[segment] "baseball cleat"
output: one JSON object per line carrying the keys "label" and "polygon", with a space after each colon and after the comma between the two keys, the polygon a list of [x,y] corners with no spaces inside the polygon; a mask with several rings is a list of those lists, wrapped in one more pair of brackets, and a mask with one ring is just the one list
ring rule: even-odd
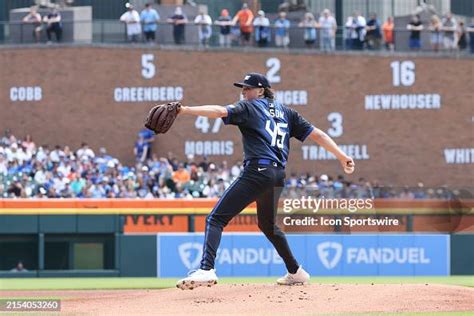
{"label": "baseball cleat", "polygon": [[277,284],[282,285],[303,285],[308,284],[310,279],[310,275],[300,266],[296,273],[292,274],[288,272],[286,275],[278,279],[277,280]]}
{"label": "baseball cleat", "polygon": [[198,269],[198,270],[191,272],[186,278],[182,279],[177,282],[176,287],[185,290],[192,290],[197,287],[204,286],[210,287],[217,284],[218,278],[215,272],[215,269],[207,270]]}

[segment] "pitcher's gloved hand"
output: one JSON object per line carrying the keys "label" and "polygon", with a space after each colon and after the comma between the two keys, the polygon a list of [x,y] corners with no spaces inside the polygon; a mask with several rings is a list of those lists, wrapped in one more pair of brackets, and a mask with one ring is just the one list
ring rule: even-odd
{"label": "pitcher's gloved hand", "polygon": [[152,108],[149,113],[144,122],[145,127],[153,131],[157,134],[162,133],[166,133],[170,128],[174,122],[180,110],[181,106],[181,102],[168,102],[170,103],[157,105]]}

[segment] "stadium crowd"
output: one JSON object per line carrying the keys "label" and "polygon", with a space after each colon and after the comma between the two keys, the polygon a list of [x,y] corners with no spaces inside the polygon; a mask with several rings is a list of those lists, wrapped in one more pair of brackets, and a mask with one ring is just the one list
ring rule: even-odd
{"label": "stadium crowd", "polygon": [[[312,12],[305,12],[298,25],[293,25],[287,17],[287,11],[279,11],[277,18],[271,22],[266,16],[264,10],[259,10],[256,17],[245,2],[241,9],[232,18],[227,9],[223,9],[220,16],[213,22],[212,18],[201,9],[192,23],[198,26],[199,40],[201,45],[208,46],[212,35],[214,25],[219,26],[219,45],[225,47],[236,45],[246,46],[255,44],[259,47],[267,47],[272,40],[272,32],[275,46],[287,48],[290,43],[290,27],[297,27],[303,29],[303,40],[308,48],[314,47],[318,40],[320,50],[331,52],[335,50],[336,37],[338,25],[333,13],[328,9],[324,9],[320,14],[315,16]],[[369,17],[364,17],[359,11],[355,11],[347,19],[343,27],[344,45],[345,50],[378,50],[384,47],[388,50],[394,50],[396,37],[396,31],[393,17],[388,17],[384,24],[379,20],[376,13],[370,13]],[[434,14],[432,15],[427,29],[430,33],[430,43],[433,51],[437,52],[441,46],[448,51],[467,49],[468,44],[468,33],[470,37],[470,51],[474,54],[474,22],[466,28],[463,21],[457,21],[449,11],[441,18]],[[160,18],[158,13],[150,4],[146,4],[145,9],[139,14],[130,3],[126,3],[127,11],[119,19],[127,24],[127,32],[130,42],[137,42],[143,30],[146,41],[153,42]],[[178,5],[173,15],[165,21],[173,25],[173,36],[175,44],[183,44],[185,40],[185,25],[190,23],[182,9]],[[421,32],[425,29],[419,15],[414,15],[411,20],[406,26],[406,31],[410,33],[408,45],[413,50],[419,50],[421,46]]]}
{"label": "stadium crowd", "polygon": [[[166,157],[159,157],[155,154],[147,155],[143,148],[149,147],[138,144],[144,139],[141,133],[135,147],[136,163],[132,166],[123,165],[117,158],[110,156],[105,148],[100,148],[97,154],[84,142],[76,151],[67,146],[37,146],[29,134],[23,139],[18,139],[7,129],[0,141],[0,198],[201,198],[205,197],[209,198],[220,197],[233,180],[238,177],[243,167],[240,161],[231,166],[224,162],[217,164],[205,158],[198,162],[192,156],[188,156],[186,161],[180,161],[170,153]],[[287,175],[285,197],[312,196],[323,196],[327,198],[371,198],[431,199],[435,198],[448,199],[451,194],[446,188],[426,189],[421,182],[416,188],[394,188],[390,186],[382,186],[376,181],[371,182],[361,178],[355,182],[345,180],[343,176],[332,177],[322,174],[307,173],[299,175],[294,173]]]}
{"label": "stadium crowd", "polygon": [[[305,46],[309,48],[315,47],[328,52],[335,51],[338,25],[334,15],[328,8],[319,13],[303,12],[299,22],[289,21],[286,10],[281,10],[272,22],[261,9],[255,15],[245,2],[240,10],[231,16],[229,10],[223,9],[219,17],[212,18],[204,9],[200,9],[197,16],[193,20],[189,20],[182,8],[177,6],[172,15],[163,20],[151,3],[147,3],[140,13],[131,3],[126,3],[126,11],[118,19],[125,24],[128,39],[131,43],[142,41],[152,43],[156,43],[156,33],[160,23],[171,24],[174,43],[178,45],[185,44],[186,25],[191,24],[195,27],[201,45],[206,47],[210,44],[213,33],[218,33],[218,42],[221,47],[254,45],[260,47],[273,46],[287,48],[294,39],[290,28],[300,29]],[[467,26],[464,21],[459,21],[448,11],[441,17],[433,13],[428,21],[422,21],[420,15],[414,15],[409,23],[404,28],[395,28],[394,17],[389,17],[384,21],[380,21],[375,12],[366,17],[358,11],[354,11],[342,25],[343,46],[344,50],[395,50],[396,32],[409,32],[408,47],[415,52],[422,48],[422,32],[430,32],[429,40],[432,51],[437,52],[442,49],[446,51],[463,51],[470,46],[470,52],[474,54],[474,20]],[[30,13],[23,18],[23,23],[33,25],[33,36],[36,42],[40,41],[41,31],[46,30],[48,44],[52,42],[52,34],[55,34],[57,42],[62,41],[63,25],[60,12],[54,8],[42,18],[36,7],[32,7]]]}

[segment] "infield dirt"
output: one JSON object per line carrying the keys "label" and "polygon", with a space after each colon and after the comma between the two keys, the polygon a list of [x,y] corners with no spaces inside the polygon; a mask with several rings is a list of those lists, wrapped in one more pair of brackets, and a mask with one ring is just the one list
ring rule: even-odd
{"label": "infield dirt", "polygon": [[79,315],[145,315],[149,314],[160,315],[220,315],[224,314],[241,315],[297,315],[405,312],[425,312],[474,311],[474,288],[447,285],[429,284],[318,284],[287,287],[268,284],[233,284],[229,285],[218,285],[211,288],[201,287],[188,292],[177,289],[144,290],[98,290],[28,291],[2,291],[2,297],[53,297],[62,299],[62,314]]}

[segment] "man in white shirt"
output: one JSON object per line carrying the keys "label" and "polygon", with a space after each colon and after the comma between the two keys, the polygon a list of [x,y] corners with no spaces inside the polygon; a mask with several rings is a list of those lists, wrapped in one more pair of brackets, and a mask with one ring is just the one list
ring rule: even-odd
{"label": "man in white shirt", "polygon": [[210,40],[212,34],[212,30],[211,25],[212,25],[212,21],[211,17],[207,14],[205,14],[204,10],[201,9],[196,17],[194,21],[195,24],[198,25],[199,35],[199,39],[200,45],[202,45],[206,47],[209,45],[209,38]]}
{"label": "man in white shirt", "polygon": [[37,12],[37,8],[36,6],[32,6],[28,15],[27,15],[22,19],[23,23],[25,23],[33,25],[33,33],[36,43],[39,43],[42,29],[42,24],[41,26],[42,20],[41,15]]}
{"label": "man in white shirt", "polygon": [[269,19],[265,17],[265,13],[262,9],[258,11],[258,16],[255,18],[253,23],[255,32],[255,39],[259,47],[265,47],[269,41],[270,35],[270,23]]}
{"label": "man in white shirt", "polygon": [[334,51],[335,47],[335,40],[337,25],[335,18],[331,14],[330,9],[323,9],[322,15],[319,19],[320,31],[320,46],[323,51]]}
{"label": "man in white shirt", "polygon": [[6,158],[8,161],[12,161],[16,160],[20,164],[24,163],[22,162],[28,159],[28,157],[21,147],[18,147],[17,143],[14,143],[5,149],[5,154]]}
{"label": "man in white shirt", "polygon": [[134,6],[129,3],[125,3],[127,4],[125,5],[128,10],[120,17],[120,21],[126,23],[128,40],[132,42],[138,42],[141,31],[140,17],[139,13],[132,7]]}
{"label": "man in white shirt", "polygon": [[444,48],[447,50],[452,51],[457,49],[457,38],[456,34],[457,26],[457,22],[455,18],[453,17],[451,12],[448,12],[445,16],[442,21],[442,29],[444,32],[444,36],[443,40]]}
{"label": "man in white shirt", "polygon": [[356,49],[360,50],[364,50],[364,45],[366,33],[366,24],[367,26],[366,20],[364,16],[362,16],[360,12],[356,12],[355,16],[356,18],[356,25],[355,30],[357,34],[358,37],[356,43]]}
{"label": "man in white shirt", "polygon": [[91,148],[89,148],[88,144],[84,142],[84,143],[81,144],[81,148],[78,149],[76,153],[78,159],[85,160],[91,160],[96,156]]}

